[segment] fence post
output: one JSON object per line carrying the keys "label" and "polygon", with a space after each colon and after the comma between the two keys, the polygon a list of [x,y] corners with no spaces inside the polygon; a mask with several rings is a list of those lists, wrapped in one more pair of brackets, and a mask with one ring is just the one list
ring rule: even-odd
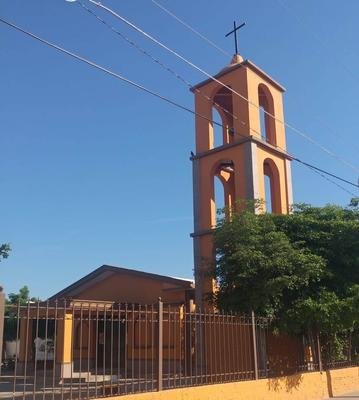
{"label": "fence post", "polygon": [[255,316],[254,311],[252,311],[252,316],[251,314],[252,320],[252,328],[253,346],[254,365],[255,378],[257,381],[259,377],[258,370],[258,365],[257,346],[256,329]]}
{"label": "fence post", "polygon": [[319,371],[322,372],[323,370],[322,360],[321,355],[321,351],[320,340],[319,333],[317,333],[317,351],[318,363]]}
{"label": "fence post", "polygon": [[3,291],[2,287],[0,287],[0,375],[1,373],[2,360],[3,352],[3,338],[4,328],[5,308],[5,295]]}
{"label": "fence post", "polygon": [[157,334],[158,340],[158,354],[157,375],[157,391],[161,391],[163,387],[163,303],[161,299],[162,298],[159,298],[158,303],[158,330]]}

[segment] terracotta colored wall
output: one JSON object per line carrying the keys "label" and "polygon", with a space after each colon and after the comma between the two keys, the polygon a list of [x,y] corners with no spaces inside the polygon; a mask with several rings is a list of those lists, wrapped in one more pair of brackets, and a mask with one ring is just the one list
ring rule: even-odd
{"label": "terracotta colored wall", "polygon": [[282,375],[298,371],[299,365],[304,362],[303,351],[303,344],[299,338],[297,338],[286,336],[275,336],[269,332],[266,339],[267,343],[267,354],[269,365],[269,369],[277,375]]}
{"label": "terracotta colored wall", "polygon": [[130,275],[120,274],[114,274],[109,277],[84,290],[78,298],[86,300],[112,301],[121,302],[147,304],[151,304],[158,301],[159,296],[165,302],[184,302],[185,298],[184,291],[171,292],[162,290],[171,287],[167,284],[153,279],[148,279]]}
{"label": "terracotta colored wall", "polygon": [[[109,400],[188,400],[286,400],[321,400],[326,399],[329,395],[327,374],[316,372],[310,373],[300,374],[273,379],[264,379],[260,380],[202,386],[148,393],[137,394],[118,397],[108,397]],[[329,373],[334,384],[333,389],[336,394],[342,394],[349,390],[359,389],[359,379],[358,381],[359,367],[332,371]]]}

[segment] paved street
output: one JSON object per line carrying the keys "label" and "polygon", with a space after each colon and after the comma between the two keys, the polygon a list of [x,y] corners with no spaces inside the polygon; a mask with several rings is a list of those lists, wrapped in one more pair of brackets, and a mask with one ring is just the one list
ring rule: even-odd
{"label": "paved street", "polygon": [[357,399],[359,400],[359,391],[354,392],[348,393],[344,395],[339,397],[334,397],[330,399],[342,400]]}

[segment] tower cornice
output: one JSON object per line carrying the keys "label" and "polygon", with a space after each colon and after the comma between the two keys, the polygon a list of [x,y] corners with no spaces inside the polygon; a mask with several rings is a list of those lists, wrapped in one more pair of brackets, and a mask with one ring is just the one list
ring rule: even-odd
{"label": "tower cornice", "polygon": [[[223,69],[214,76],[215,79],[219,79],[228,73],[232,72],[237,69],[241,68],[246,67],[250,69],[257,74],[262,77],[262,78],[280,91],[284,93],[286,89],[279,83],[271,77],[260,68],[251,61],[247,59],[240,62],[236,62],[229,65]],[[198,89],[204,86],[213,81],[211,78],[209,78],[191,87],[190,91],[194,92],[197,88]]]}
{"label": "tower cornice", "polygon": [[291,161],[293,157],[283,150],[278,148],[279,147],[274,146],[267,142],[257,137],[251,135],[247,137],[242,138],[239,140],[231,143],[216,147],[212,149],[201,152],[191,156],[191,160],[198,159],[214,154],[218,152],[238,146],[240,146],[250,141],[256,143],[260,147],[265,148],[269,152],[282,157]]}

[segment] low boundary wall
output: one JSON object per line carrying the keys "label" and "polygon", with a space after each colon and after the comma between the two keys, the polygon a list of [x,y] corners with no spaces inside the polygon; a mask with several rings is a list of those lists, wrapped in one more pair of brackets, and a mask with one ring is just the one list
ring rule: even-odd
{"label": "low boundary wall", "polygon": [[353,367],[327,371],[298,374],[270,379],[262,379],[254,381],[235,382],[176,389],[162,391],[121,396],[108,397],[107,399],[114,400],[227,400],[289,400],[322,400],[332,396],[336,396],[359,389],[359,367]]}

